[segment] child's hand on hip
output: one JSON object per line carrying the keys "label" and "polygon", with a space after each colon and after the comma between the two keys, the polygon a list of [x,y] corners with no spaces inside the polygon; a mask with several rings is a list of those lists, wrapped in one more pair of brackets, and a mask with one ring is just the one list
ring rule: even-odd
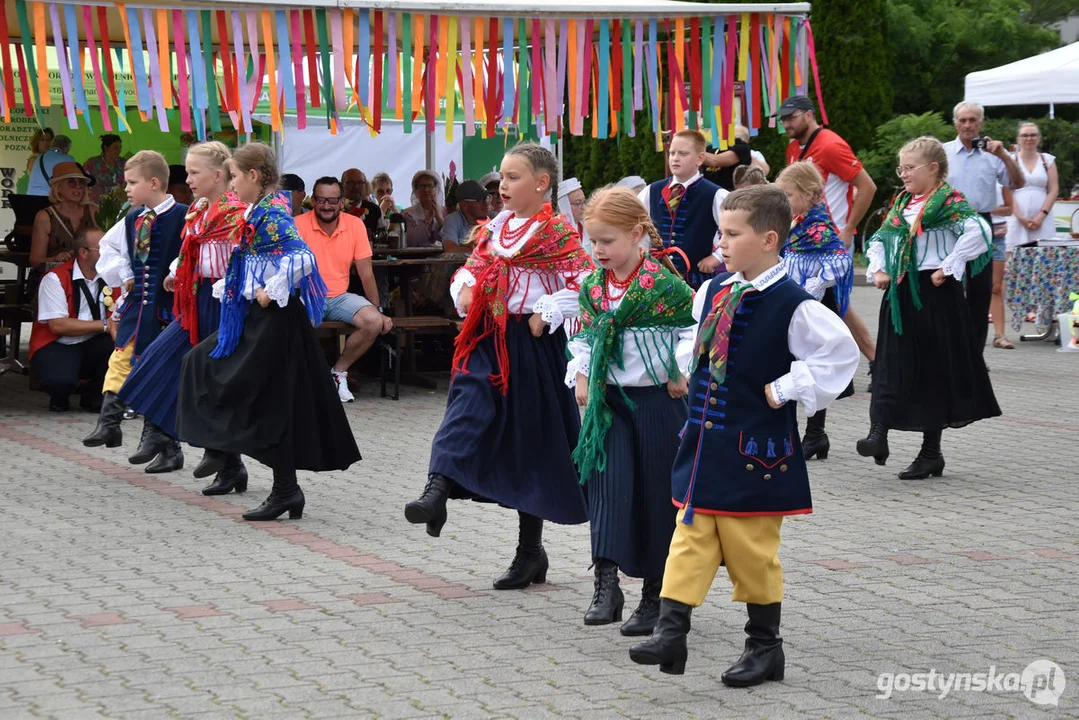
{"label": "child's hand on hip", "polygon": [[473,297],[473,293],[472,288],[465,286],[467,287],[462,287],[458,296],[458,303],[462,311],[467,315],[472,303]]}
{"label": "child's hand on hip", "polygon": [[676,399],[684,397],[688,394],[688,379],[684,377],[679,377],[679,379],[668,379],[666,386],[669,394],[671,398]]}
{"label": "child's hand on hip", "polygon": [[255,298],[261,307],[266,308],[271,303],[271,299],[268,293],[261,287],[255,290]]}
{"label": "child's hand on hip", "polygon": [[541,337],[547,327],[547,324],[539,313],[533,313],[528,322],[531,332],[535,338]]}
{"label": "child's hand on hip", "polygon": [[883,271],[876,271],[873,275],[874,284],[877,289],[883,290],[888,288],[891,279],[889,274]]}
{"label": "child's hand on hip", "polygon": [[932,273],[931,278],[933,285],[938,287],[944,284],[946,277],[943,269],[938,269]]}

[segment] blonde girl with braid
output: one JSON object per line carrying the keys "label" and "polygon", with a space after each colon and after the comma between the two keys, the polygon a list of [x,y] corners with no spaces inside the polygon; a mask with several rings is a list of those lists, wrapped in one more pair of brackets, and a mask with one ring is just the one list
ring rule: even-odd
{"label": "blonde girl with braid", "polygon": [[693,291],[674,269],[645,205],[628,188],[608,187],[595,192],[584,209],[584,222],[598,268],[582,285],[579,301],[582,331],[570,340],[566,384],[574,388],[578,404],[584,408],[582,431],[574,454],[588,502],[595,581],[592,601],[584,616],[585,625],[600,625],[622,620],[624,597],[619,584],[619,572],[644,580],[640,604],[620,629],[625,636],[650,636],[658,617],[664,566],[675,523],[676,508],[671,504],[671,470],[679,444],[679,431],[687,420],[687,394],[696,324],[692,315]]}
{"label": "blonde girl with braid", "polygon": [[504,209],[478,232],[475,250],[450,283],[450,294],[464,321],[457,339],[446,413],[432,444],[428,481],[421,497],[405,506],[405,518],[412,523],[426,525],[427,534],[438,538],[447,519],[447,498],[482,498],[519,511],[518,549],[509,569],[493,583],[496,589],[520,589],[546,580],[548,559],[542,543],[543,520],[564,524],[580,524],[587,521],[585,501],[571,457],[580,426],[580,416],[563,381],[566,369],[566,335],[563,321],[577,317],[579,284],[594,269],[570,222],[550,205],[558,196],[558,162],[550,151],[532,142],[510,147],[501,163],[499,191]]}
{"label": "blonde girl with braid", "polygon": [[[190,149],[186,159],[187,181],[195,200],[186,215],[179,255],[172,263],[163,284],[165,290],[173,293],[172,309],[174,320],[149,346],[119,392],[120,400],[145,417],[140,446],[129,458],[131,464],[149,463],[144,470],[150,474],[182,469],[183,458],[176,432],[176,409],[181,363],[191,349],[217,329],[221,312],[221,302],[212,295],[212,285],[224,277],[230,256],[239,241],[246,204],[228,189],[230,178],[227,166],[231,153],[223,143],[212,141],[197,144]],[[239,456],[230,456],[228,464],[204,491],[208,496],[246,490],[247,472]]]}
{"label": "blonde girl with braid", "polygon": [[313,254],[292,222],[290,198],[278,191],[279,172],[273,150],[263,143],[252,143],[237,149],[228,163],[233,191],[247,206],[240,227],[239,245],[231,255],[224,277],[213,285],[212,294],[222,302],[219,329],[200,342],[183,361],[177,415],[177,430],[182,440],[208,449],[194,473],[197,478],[226,472],[237,455],[248,455],[273,469],[273,488],[268,498],[256,509],[243,514],[245,521],[274,520],[286,512],[292,520],[302,517],[306,499],[297,481],[296,470],[325,471],[346,469],[361,458],[332,379],[324,371],[325,361],[312,327],[321,321],[327,293]]}

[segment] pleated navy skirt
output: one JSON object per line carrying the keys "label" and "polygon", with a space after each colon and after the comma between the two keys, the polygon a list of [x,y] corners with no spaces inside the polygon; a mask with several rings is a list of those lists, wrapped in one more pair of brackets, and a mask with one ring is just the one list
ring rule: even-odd
{"label": "pleated navy skirt", "polygon": [[319,471],[344,470],[361,458],[326,361],[301,301],[294,295],[283,309],[274,302],[264,309],[256,302],[249,303],[241,339],[232,354],[223,358],[209,357],[218,343],[216,331],[191,350],[183,360],[177,411],[177,429],[180,439],[193,445],[249,456],[274,469]]}
{"label": "pleated navy skirt", "polygon": [[[136,411],[171,437],[176,438],[176,413],[182,360],[193,347],[190,341],[190,334],[181,325],[179,321],[173,321],[164,329],[139,358],[118,394],[121,401]],[[199,340],[203,340],[218,329],[220,318],[220,302],[212,296],[212,280],[202,280],[199,285],[197,299]]]}
{"label": "pleated navy skirt", "polygon": [[[974,337],[972,322],[961,283],[950,276],[939,288],[931,282],[932,271],[926,270],[907,276],[898,288],[903,334],[897,334],[893,326],[891,304],[885,295],[880,310],[870,413],[872,421],[883,423],[887,428],[902,431],[934,431],[946,428],[957,428],[1001,414],[981,351]],[[920,309],[915,308],[909,285],[911,281],[919,282]]]}
{"label": "pleated navy skirt", "polygon": [[685,399],[672,399],[664,385],[651,387],[627,387],[623,389],[637,409],[631,410],[616,387],[607,386],[607,400],[613,414],[612,425],[606,437],[607,464],[604,471],[594,473],[585,483],[589,514],[593,557],[614,561],[625,575],[658,580],[662,579],[677,510],[671,502],[671,470],[680,442],[678,433],[687,420],[688,408]]}
{"label": "pleated navy skirt", "polygon": [[577,443],[581,418],[570,390],[563,384],[566,371],[566,337],[563,329],[534,338],[529,329],[527,316],[510,315],[506,335],[510,375],[509,392],[504,396],[488,379],[498,368],[493,336],[483,339],[470,355],[466,372],[455,374],[451,381],[445,417],[433,440],[429,469],[454,481],[464,493],[456,492],[451,496],[484,499],[561,524],[579,524],[588,521],[587,507],[571,455]]}

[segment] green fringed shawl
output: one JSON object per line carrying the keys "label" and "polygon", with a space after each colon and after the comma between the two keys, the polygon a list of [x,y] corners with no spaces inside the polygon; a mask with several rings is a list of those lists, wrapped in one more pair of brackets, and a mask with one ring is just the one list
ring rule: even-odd
{"label": "green fringed shawl", "polygon": [[[637,277],[630,286],[618,307],[611,311],[606,295],[607,271],[600,269],[592,273],[582,284],[580,299],[582,330],[574,337],[588,342],[591,352],[588,374],[589,394],[578,442],[572,458],[577,464],[582,485],[596,471],[604,471],[607,462],[605,440],[614,417],[606,399],[607,384],[610,366],[624,369],[623,350],[626,328],[647,332],[632,334],[637,349],[645,360],[651,378],[656,385],[662,384],[660,369],[670,378],[682,377],[676,361],[672,330],[694,324],[692,313],[693,291],[680,277],[650,258],[645,258]],[[635,407],[619,385],[619,390],[629,407]]]}
{"label": "green fringed shawl", "polygon": [[[867,244],[882,243],[885,256],[885,270],[892,279],[886,297],[890,303],[893,326],[897,334],[902,334],[898,292],[899,286],[909,273],[917,274],[918,260],[915,256],[916,239],[919,235],[926,234],[926,243],[955,241],[964,233],[966,220],[972,217],[981,217],[969,205],[961,192],[944,183],[927,199],[921,214],[911,226],[902,215],[914,196],[907,191],[899,194],[879,230],[872,236]],[[973,274],[977,274],[991,263],[992,233],[982,229],[987,250],[971,262]],[[920,310],[919,283],[915,277],[909,283],[914,306]]]}

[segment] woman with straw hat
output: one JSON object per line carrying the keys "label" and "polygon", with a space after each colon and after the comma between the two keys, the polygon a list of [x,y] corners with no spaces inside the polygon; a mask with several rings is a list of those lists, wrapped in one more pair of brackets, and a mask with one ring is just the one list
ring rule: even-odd
{"label": "woman with straw hat", "polygon": [[97,207],[90,202],[88,188],[94,184],[93,178],[86,174],[77,163],[65,161],[56,165],[49,183],[50,187],[49,197],[51,205],[37,213],[34,221],[30,254],[30,266],[42,273],[72,258],[76,249],[75,239],[81,231],[98,227],[92,211]]}

